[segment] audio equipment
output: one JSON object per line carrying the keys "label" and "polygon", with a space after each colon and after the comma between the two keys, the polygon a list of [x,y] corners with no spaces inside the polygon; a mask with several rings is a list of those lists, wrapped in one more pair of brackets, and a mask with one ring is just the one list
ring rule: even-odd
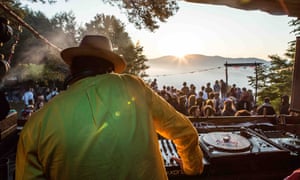
{"label": "audio equipment", "polygon": [[[204,171],[202,175],[198,176],[188,176],[184,174],[179,165],[171,157],[178,157],[176,147],[172,141],[167,139],[159,139],[159,143],[161,152],[169,179],[212,179],[216,178],[227,179],[282,179],[287,176],[297,167],[297,162],[299,162],[299,157],[300,141],[298,136],[287,132],[276,131],[267,131],[255,130],[243,127],[231,129],[226,130],[222,128],[218,130],[214,129],[214,131],[199,133],[199,143],[204,155],[203,159],[204,167]],[[272,136],[272,138],[270,134],[276,134]]]}

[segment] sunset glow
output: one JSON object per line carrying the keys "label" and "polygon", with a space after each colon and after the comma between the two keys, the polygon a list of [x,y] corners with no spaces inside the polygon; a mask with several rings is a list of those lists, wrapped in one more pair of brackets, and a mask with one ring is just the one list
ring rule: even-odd
{"label": "sunset glow", "polygon": [[[73,11],[79,24],[83,24],[91,20],[98,13],[103,13],[107,15],[114,15],[126,25],[126,29],[134,42],[139,41],[144,48],[144,53],[149,59],[163,56],[172,55],[182,58],[187,54],[200,54],[210,56],[219,56],[236,58],[245,57],[254,57],[269,60],[268,56],[273,54],[284,55],[288,46],[288,42],[295,40],[295,35],[291,34],[292,29],[287,23],[293,18],[285,16],[276,16],[266,13],[258,11],[246,11],[220,6],[212,6],[194,3],[189,3],[181,1],[179,3],[180,8],[178,12],[164,23],[159,23],[160,28],[152,32],[145,29],[136,29],[133,24],[128,22],[126,15],[120,11],[117,7],[113,7],[96,0],[92,0],[87,3],[83,3],[79,0],[66,1],[59,1],[50,6],[46,4],[38,3],[29,4],[33,9],[41,11],[51,18],[54,14],[63,11]],[[86,12],[82,9],[90,9]]]}

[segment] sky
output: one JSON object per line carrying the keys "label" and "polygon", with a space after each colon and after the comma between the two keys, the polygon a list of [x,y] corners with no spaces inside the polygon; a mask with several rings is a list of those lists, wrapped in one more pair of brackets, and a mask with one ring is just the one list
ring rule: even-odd
{"label": "sky", "polygon": [[37,3],[32,4],[25,0],[21,0],[22,3],[27,4],[34,10],[40,10],[50,18],[56,13],[64,11],[73,11],[76,17],[77,22],[81,25],[92,20],[97,13],[103,13],[107,15],[114,15],[122,21],[126,26],[126,30],[134,42],[139,41],[144,48],[144,54],[150,59],[168,55],[183,56],[186,54],[200,54],[210,56],[218,56],[235,58],[248,57],[260,58],[265,60],[269,60],[268,55],[275,55],[284,56],[289,42],[296,39],[295,35],[290,33],[293,29],[287,24],[293,17],[271,15],[265,12],[257,11],[248,11],[231,8],[225,6],[209,5],[179,1],[179,11],[164,23],[160,23],[160,28],[152,32],[146,29],[139,30],[134,27],[133,24],[129,23],[126,16],[119,8],[104,4],[99,0],[91,0],[87,1],[77,0],[69,0],[66,2],[62,0],[52,5]]}

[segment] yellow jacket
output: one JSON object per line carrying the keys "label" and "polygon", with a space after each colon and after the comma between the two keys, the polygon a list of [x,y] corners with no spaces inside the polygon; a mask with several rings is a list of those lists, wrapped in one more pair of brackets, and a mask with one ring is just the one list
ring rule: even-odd
{"label": "yellow jacket", "polygon": [[144,180],[148,179],[159,180],[168,179],[159,148],[157,133],[171,140],[176,144],[178,153],[183,162],[183,169],[186,174],[192,175],[201,173],[203,169],[202,158],[203,154],[198,144],[198,134],[196,130],[187,118],[178,112],[152,90],[140,79],[131,75],[105,74],[81,79],[70,86],[68,90],[61,93],[54,98],[41,109],[33,114],[21,132],[18,144],[16,164],[16,179],[30,180],[49,179],[76,180],[101,179],[139,179]]}

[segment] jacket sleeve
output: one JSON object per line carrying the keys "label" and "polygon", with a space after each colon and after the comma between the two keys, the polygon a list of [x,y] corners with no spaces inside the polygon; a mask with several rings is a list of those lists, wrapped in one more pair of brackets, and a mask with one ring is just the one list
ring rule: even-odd
{"label": "jacket sleeve", "polygon": [[172,140],[176,146],[177,151],[182,161],[183,165],[183,169],[184,173],[188,175],[192,175],[201,174],[203,170],[203,161],[202,163],[203,154],[200,148],[198,138],[198,134],[196,130],[188,118],[182,114],[178,112],[166,101],[158,95],[153,91],[149,90],[150,95],[147,97],[151,97],[152,105],[152,114],[154,121],[154,125],[157,132],[164,137]]}
{"label": "jacket sleeve", "polygon": [[30,119],[23,128],[19,138],[17,149],[16,160],[16,180],[44,180],[46,179],[43,172],[42,166],[38,158],[38,139],[39,133],[38,124],[35,120],[37,119]]}

